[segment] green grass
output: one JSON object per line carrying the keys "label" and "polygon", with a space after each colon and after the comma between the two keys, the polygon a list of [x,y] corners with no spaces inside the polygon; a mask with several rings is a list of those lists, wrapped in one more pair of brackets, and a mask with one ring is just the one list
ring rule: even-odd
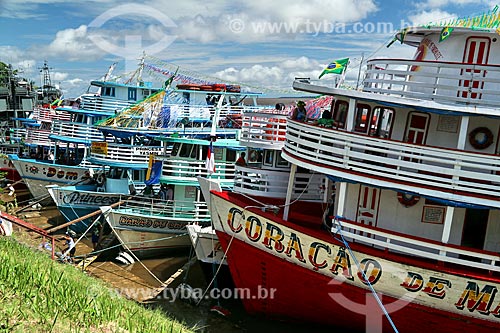
{"label": "green grass", "polygon": [[145,332],[165,332],[169,333],[190,332],[192,331],[158,310],[150,310],[134,302],[119,296],[99,280],[88,276],[71,266],[54,262],[46,254],[34,250],[8,237],[0,237],[0,332]]}

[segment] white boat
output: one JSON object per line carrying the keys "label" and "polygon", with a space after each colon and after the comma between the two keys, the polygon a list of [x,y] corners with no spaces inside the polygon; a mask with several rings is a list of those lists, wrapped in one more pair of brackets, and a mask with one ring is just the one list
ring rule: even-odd
{"label": "white boat", "polygon": [[[286,195],[272,198],[244,191],[211,191],[211,217],[236,286],[250,292],[242,301],[247,312],[275,318],[318,323],[332,329],[413,332],[497,332],[500,325],[499,305],[500,273],[500,214],[500,160],[498,156],[500,119],[500,63],[497,28],[499,24],[496,11],[481,16],[404,29],[396,33],[394,40],[417,48],[414,59],[369,59],[362,90],[327,87],[312,79],[295,80],[294,89],[332,96],[331,117],[321,122],[288,120],[281,160],[291,164]],[[298,175],[299,170],[308,170],[327,179],[326,187],[312,188],[325,195],[321,203],[307,200],[293,188],[302,181],[307,190],[312,190],[306,177]],[[335,183],[335,192],[330,191],[329,183]],[[334,192],[333,203],[326,201]]]}

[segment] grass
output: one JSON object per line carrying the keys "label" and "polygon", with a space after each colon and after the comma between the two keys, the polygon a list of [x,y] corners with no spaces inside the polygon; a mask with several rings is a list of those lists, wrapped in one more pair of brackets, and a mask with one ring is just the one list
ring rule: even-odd
{"label": "grass", "polygon": [[132,301],[126,299],[109,289],[102,281],[88,276],[71,266],[54,262],[46,254],[36,251],[18,242],[11,237],[0,237],[0,332],[142,332],[164,332],[171,333],[190,332],[192,331],[158,310],[150,310]]}

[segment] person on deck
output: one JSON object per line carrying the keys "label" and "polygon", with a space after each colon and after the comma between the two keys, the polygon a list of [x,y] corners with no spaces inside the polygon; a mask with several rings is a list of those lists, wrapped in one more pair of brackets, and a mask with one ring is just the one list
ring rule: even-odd
{"label": "person on deck", "polygon": [[245,156],[246,158],[246,153],[244,152],[242,152],[239,157],[235,163],[238,166],[243,166],[243,167],[247,165],[246,163]]}
{"label": "person on deck", "polygon": [[307,112],[305,108],[305,102],[301,101],[298,101],[297,104],[296,109],[295,107],[291,116],[291,119],[303,122],[307,121]]}

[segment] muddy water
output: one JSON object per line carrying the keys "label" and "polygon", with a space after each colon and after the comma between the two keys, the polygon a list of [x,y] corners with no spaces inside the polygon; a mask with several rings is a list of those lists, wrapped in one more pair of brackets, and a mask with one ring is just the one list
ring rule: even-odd
{"label": "muddy water", "polygon": [[[193,288],[199,288],[206,291],[207,281],[199,263],[195,263],[170,286],[162,295],[166,299],[160,300],[153,306],[157,306],[178,320],[184,322],[188,327],[196,328],[198,332],[216,333],[267,332],[290,332],[294,333],[325,332],[333,332],[331,328],[295,323],[271,321],[259,317],[246,314],[240,300],[233,299],[215,300],[205,299],[198,305],[190,299],[178,299],[172,300],[172,294],[181,283],[186,283]],[[162,280],[166,280],[169,276],[188,261],[188,256],[149,260],[144,260],[143,263]],[[153,283],[153,280],[143,267],[136,263],[129,269],[149,283]],[[228,311],[228,315],[224,316],[210,309],[214,306],[219,306]]]}
{"label": "muddy water", "polygon": [[[145,306],[159,308],[167,314],[199,332],[208,333],[275,332],[305,333],[314,332],[335,332],[330,328],[306,324],[272,321],[246,314],[240,300],[234,299],[213,300],[208,297],[197,305],[191,299],[182,299],[177,288],[181,283],[185,283],[194,288],[198,288],[198,295],[207,288],[207,280],[199,263],[195,262],[172,282],[166,290],[160,294],[160,299]],[[143,280],[147,285],[158,286],[159,282],[151,276],[152,272],[160,281],[165,281],[188,262],[190,254],[181,255],[141,261],[147,269],[137,262],[124,268]],[[41,212],[42,216],[49,218],[49,223],[60,222],[64,219],[53,210]],[[219,306],[229,313],[224,316],[211,310],[215,306]],[[91,245],[89,240],[82,240]],[[173,296],[177,292],[178,297]]]}

